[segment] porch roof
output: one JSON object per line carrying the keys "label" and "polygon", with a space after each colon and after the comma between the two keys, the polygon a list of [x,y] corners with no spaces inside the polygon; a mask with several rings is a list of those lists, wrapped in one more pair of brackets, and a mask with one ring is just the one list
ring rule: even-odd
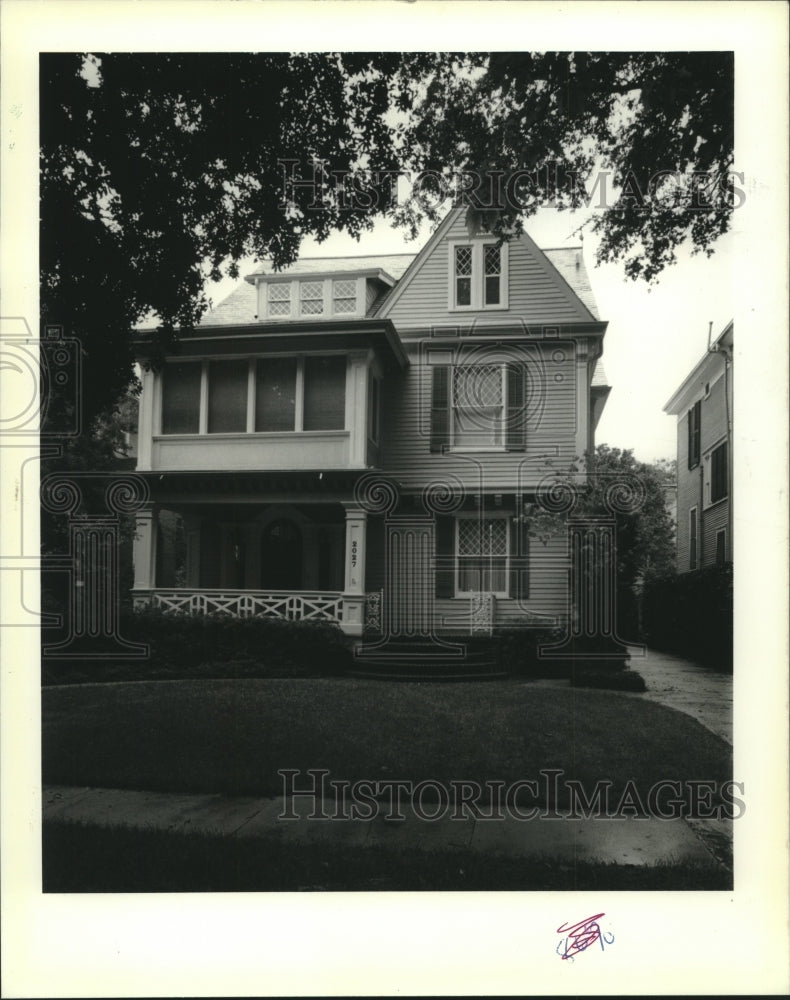
{"label": "porch roof", "polygon": [[[292,353],[302,351],[338,350],[355,350],[371,346],[379,355],[384,363],[403,369],[409,367],[409,360],[400,338],[390,320],[360,319],[301,322],[297,328],[292,322],[215,325],[181,332],[178,341],[177,356],[201,356],[230,350],[239,353]],[[156,341],[156,332],[151,329],[138,331],[134,341],[137,357],[141,360],[151,355]]]}

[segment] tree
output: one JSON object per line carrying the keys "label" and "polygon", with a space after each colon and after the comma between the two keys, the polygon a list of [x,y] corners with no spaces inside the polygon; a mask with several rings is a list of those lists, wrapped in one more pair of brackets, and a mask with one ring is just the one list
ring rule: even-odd
{"label": "tree", "polygon": [[[588,203],[589,171],[611,169],[617,198],[595,217],[602,260],[624,260],[627,275],[653,280],[685,239],[706,253],[728,226],[732,207],[732,55],[727,53],[266,54],[46,54],[41,56],[41,322],[60,325],[82,343],[85,392],[81,404],[86,429],[120,397],[133,377],[130,330],[147,315],[159,324],[161,349],[172,343],[177,328],[190,329],[207,308],[206,281],[236,274],[240,258],[269,257],[277,268],[294,261],[304,236],[323,238],[340,229],[358,236],[381,214],[409,227],[442,213],[449,188],[433,201],[421,181],[400,204],[393,184],[397,174],[433,171],[420,179],[462,186],[454,192],[479,208],[492,207],[465,187],[468,176],[502,177],[505,199],[493,203],[492,229],[501,233],[548,201],[563,209]],[[684,201],[690,175],[704,176],[718,195],[702,207]],[[527,197],[507,183],[534,172]],[[658,170],[678,171],[677,177],[652,183]],[[312,184],[312,164],[320,163],[318,195]]]}
{"label": "tree", "polygon": [[[529,534],[546,544],[549,538],[565,532],[568,516],[581,519],[603,515],[614,516],[616,570],[617,576],[619,626],[629,638],[635,636],[638,628],[637,604],[645,585],[672,575],[675,568],[675,531],[667,495],[675,486],[675,462],[666,460],[650,463],[638,462],[631,449],[623,450],[603,444],[596,447],[594,454],[575,461],[569,470],[553,478],[559,489],[554,499],[559,499],[560,513],[551,513],[552,504],[529,503],[521,514]],[[562,493],[569,499],[567,504],[562,503]]]}

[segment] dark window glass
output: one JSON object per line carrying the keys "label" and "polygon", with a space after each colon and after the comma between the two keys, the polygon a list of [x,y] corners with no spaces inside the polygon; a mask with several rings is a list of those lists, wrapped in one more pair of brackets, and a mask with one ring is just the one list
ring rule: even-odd
{"label": "dark window glass", "polygon": [[259,361],[257,365],[255,431],[293,431],[295,427],[296,358],[273,358]]}
{"label": "dark window glass", "polygon": [[468,246],[456,246],[455,252],[456,305],[461,306],[467,306],[471,304],[472,255],[472,248]]}
{"label": "dark window glass", "polygon": [[162,428],[162,434],[199,433],[200,405],[201,363],[167,363],[163,371]]}
{"label": "dark window glass", "polygon": [[726,560],[726,534],[724,528],[716,533],[716,563],[719,565],[723,564]]}
{"label": "dark window glass", "polygon": [[689,548],[690,552],[689,559],[689,566],[691,570],[695,569],[697,565],[697,512],[695,508],[690,511],[689,536]]}
{"label": "dark window glass", "polygon": [[368,422],[368,438],[376,444],[379,440],[379,381],[371,375],[369,383]]}
{"label": "dark window glass", "polygon": [[716,502],[724,498],[728,495],[728,478],[727,445],[725,443],[715,449],[711,455],[711,503]]}
{"label": "dark window glass", "polygon": [[346,360],[344,356],[324,358],[308,357],[304,363],[304,397],[303,430],[324,430],[343,429],[345,425],[345,406]]}
{"label": "dark window glass", "polygon": [[485,245],[484,250],[485,282],[485,305],[496,305],[500,303],[501,252],[501,248],[496,245]]}
{"label": "dark window glass", "polygon": [[247,397],[248,361],[218,361],[210,363],[208,376],[209,380],[208,393],[209,398],[208,413],[208,433],[246,432],[247,418]]}
{"label": "dark window glass", "polygon": [[700,458],[701,424],[701,401],[698,401],[690,410],[688,416],[688,466],[690,469],[695,467],[699,464]]}

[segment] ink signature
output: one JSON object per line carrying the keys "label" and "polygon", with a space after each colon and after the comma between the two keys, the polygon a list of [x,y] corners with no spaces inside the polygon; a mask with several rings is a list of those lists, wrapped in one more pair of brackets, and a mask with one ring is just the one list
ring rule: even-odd
{"label": "ink signature", "polygon": [[614,940],[614,935],[610,932],[602,932],[598,921],[606,914],[602,912],[571,925],[564,924],[557,928],[557,933],[566,935],[557,945],[556,952],[564,960],[570,959],[572,962],[576,956],[598,941],[603,951],[605,944],[611,944]]}

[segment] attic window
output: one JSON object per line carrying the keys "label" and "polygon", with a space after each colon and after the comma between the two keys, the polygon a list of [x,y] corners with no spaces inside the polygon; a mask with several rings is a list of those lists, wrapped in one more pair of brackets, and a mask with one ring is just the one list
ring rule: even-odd
{"label": "attic window", "polygon": [[352,279],[341,279],[333,281],[333,314],[347,314],[356,312],[356,281]]}
{"label": "attic window", "polygon": [[291,300],[290,283],[278,283],[276,284],[269,284],[267,288],[267,294],[268,312],[269,316],[286,316],[290,315],[291,309],[290,298]]}
{"label": "attic window", "polygon": [[500,245],[490,239],[486,241],[478,239],[467,242],[451,243],[450,270],[449,308],[453,310],[477,310],[507,308],[507,274],[508,248],[507,244]]}
{"label": "attic window", "polygon": [[324,305],[323,282],[319,281],[308,281],[300,283],[300,308],[302,315],[321,315],[324,311]]}

